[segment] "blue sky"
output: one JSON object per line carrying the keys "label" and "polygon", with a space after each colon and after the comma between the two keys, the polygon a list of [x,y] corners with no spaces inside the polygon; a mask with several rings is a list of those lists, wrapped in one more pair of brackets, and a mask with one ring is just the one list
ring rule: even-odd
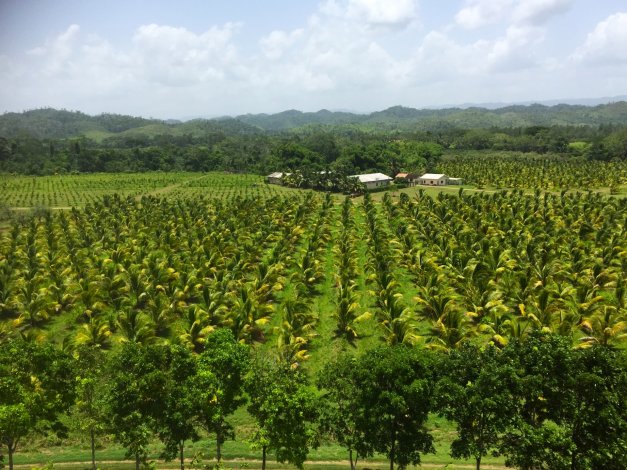
{"label": "blue sky", "polygon": [[229,115],[297,109],[310,112],[325,108],[367,112],[395,105],[430,107],[468,103],[513,102],[627,95],[627,2],[623,0],[339,0],[194,1],[102,0],[0,0],[0,112],[49,107],[79,110],[92,114],[110,112],[164,118]]}

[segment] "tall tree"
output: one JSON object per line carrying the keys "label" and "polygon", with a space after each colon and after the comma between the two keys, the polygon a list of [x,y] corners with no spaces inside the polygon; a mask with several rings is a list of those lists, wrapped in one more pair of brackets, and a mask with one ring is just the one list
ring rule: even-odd
{"label": "tall tree", "polygon": [[21,340],[12,340],[0,344],[0,442],[5,445],[8,452],[9,469],[13,470],[13,456],[21,439],[35,429],[50,430],[61,434],[66,430],[58,421],[58,416],[69,408],[72,402],[74,393],[74,374],[72,361],[68,356],[57,350],[51,345],[42,345],[32,342],[28,343]]}
{"label": "tall tree", "polygon": [[506,457],[506,465],[526,470],[538,468],[549,468],[553,469],[568,468],[570,464],[570,456],[574,447],[568,431],[568,423],[569,409],[578,399],[575,393],[574,384],[576,373],[570,341],[563,337],[547,333],[535,332],[524,341],[514,340],[503,350],[503,361],[515,369],[516,373],[511,384],[513,397],[509,410],[515,418],[505,431],[499,445],[499,452]]}
{"label": "tall tree", "polygon": [[268,451],[274,451],[277,461],[290,463],[301,469],[311,446],[315,444],[316,431],[314,424],[317,419],[318,409],[317,394],[314,388],[307,385],[305,376],[296,368],[290,367],[283,362],[279,363],[267,358],[258,358],[253,364],[247,377],[245,387],[251,401],[248,409],[259,427],[253,439],[262,450],[262,470],[265,470]]}
{"label": "tall tree", "polygon": [[359,402],[356,400],[359,384],[356,379],[355,368],[357,359],[348,355],[342,355],[335,361],[327,364],[318,377],[317,385],[322,392],[322,402],[320,408],[320,420],[321,431],[327,434],[348,450],[351,470],[355,470],[359,456],[357,450],[358,444],[362,439],[362,435],[357,426],[358,417],[360,412]]}
{"label": "tall tree", "polygon": [[619,353],[602,346],[594,346],[590,348],[575,352],[575,373],[573,401],[570,405],[565,422],[570,432],[570,437],[574,446],[570,456],[570,470],[578,470],[593,468],[603,468],[609,470],[627,469],[627,401],[625,397],[627,392],[627,359],[623,353]]}
{"label": "tall tree", "polygon": [[510,386],[514,373],[513,368],[501,365],[500,352],[494,345],[482,350],[470,344],[465,344],[460,349],[452,351],[444,363],[444,376],[439,380],[436,393],[438,412],[457,425],[457,436],[451,444],[451,456],[455,458],[475,458],[476,470],[480,470],[482,458],[491,452],[495,453],[501,434],[513,420],[510,408],[513,398]]}
{"label": "tall tree", "polygon": [[221,328],[208,335],[204,352],[200,355],[197,366],[198,370],[197,378],[191,379],[195,389],[195,399],[198,419],[203,427],[209,432],[216,434],[216,451],[217,460],[221,461],[221,447],[226,440],[234,437],[233,427],[227,420],[228,416],[235,412],[246,400],[243,394],[243,382],[249,363],[249,352],[247,346],[237,342],[231,331],[226,328]]}
{"label": "tall tree", "polygon": [[420,453],[434,452],[433,439],[424,425],[432,408],[433,388],[434,380],[430,358],[424,350],[419,352],[404,345],[398,345],[391,347],[380,347],[369,352],[360,359],[356,366],[356,380],[360,385],[356,393],[361,411],[357,423],[358,428],[363,437],[357,444],[359,454],[366,457],[378,452],[385,454],[390,462],[390,470],[394,469],[396,463],[401,469],[410,464],[420,464]]}
{"label": "tall tree", "polygon": [[77,359],[76,390],[76,398],[71,410],[72,426],[81,433],[86,433],[89,437],[91,454],[92,470],[96,470],[96,437],[104,432],[107,419],[105,411],[105,386],[107,379],[103,366],[105,359],[101,350],[96,346],[88,345],[75,348],[75,355]]}

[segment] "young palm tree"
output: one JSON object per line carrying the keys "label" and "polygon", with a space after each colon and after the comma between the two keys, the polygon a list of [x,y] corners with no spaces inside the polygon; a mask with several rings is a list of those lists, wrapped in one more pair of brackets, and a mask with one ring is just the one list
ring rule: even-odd
{"label": "young palm tree", "polygon": [[73,338],[72,343],[72,347],[77,348],[86,347],[106,350],[111,347],[111,337],[112,333],[106,321],[100,319],[95,316],[90,314],[89,317],[89,321],[80,325]]}
{"label": "young palm tree", "polygon": [[118,314],[116,324],[117,328],[118,340],[122,342],[131,342],[141,344],[150,344],[156,341],[154,325],[147,314],[135,309],[131,309]]}
{"label": "young palm tree", "polygon": [[254,291],[248,286],[240,286],[235,293],[235,297],[228,313],[226,324],[230,326],[236,338],[241,342],[250,343],[254,341],[261,342],[265,340],[265,335],[263,327],[270,321],[270,317],[274,310],[272,305],[260,302],[256,297]]}

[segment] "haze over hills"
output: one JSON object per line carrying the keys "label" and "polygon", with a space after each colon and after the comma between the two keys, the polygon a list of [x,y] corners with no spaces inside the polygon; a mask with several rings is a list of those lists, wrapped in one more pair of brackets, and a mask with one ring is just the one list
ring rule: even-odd
{"label": "haze over hills", "polygon": [[543,104],[513,105],[491,109],[480,107],[433,109],[419,109],[397,106],[367,114],[360,114],[342,111],[330,111],[325,109],[315,112],[303,112],[296,110],[289,110],[274,114],[254,114],[208,119],[196,119],[184,122],[173,120],[161,120],[111,114],[91,116],[78,111],[57,110],[50,108],[32,110],[21,113],[6,113],[0,116],[0,136],[8,138],[27,135],[37,138],[65,138],[83,136],[98,140],[114,135],[201,135],[209,133],[244,134],[287,131],[310,126],[349,126],[369,130],[412,130],[434,131],[453,128],[500,128],[542,126],[572,126],[627,125],[627,100],[592,106],[569,104],[559,104],[548,106]]}

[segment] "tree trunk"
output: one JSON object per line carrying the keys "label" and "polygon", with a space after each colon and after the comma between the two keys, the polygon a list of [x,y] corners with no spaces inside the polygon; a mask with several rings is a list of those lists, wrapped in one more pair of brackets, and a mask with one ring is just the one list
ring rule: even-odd
{"label": "tree trunk", "polygon": [[95,448],[95,434],[93,429],[94,428],[90,429],[91,453],[92,467],[92,470],[96,470]]}
{"label": "tree trunk", "polygon": [[349,449],[349,458],[350,462],[351,470],[355,470],[356,468],[356,458],[354,462],[353,457],[353,453],[352,449]]}
{"label": "tree trunk", "polygon": [[184,470],[184,442],[185,441],[181,440],[179,445],[180,459],[180,466],[181,470]]}
{"label": "tree trunk", "polygon": [[266,458],[267,446],[263,445],[262,448],[262,470],[266,470]]}
{"label": "tree trunk", "polygon": [[13,443],[11,442],[9,442],[7,446],[8,446],[8,450],[9,466],[9,470],[13,470],[13,453],[15,449],[15,446],[11,444]]}
{"label": "tree trunk", "polygon": [[390,470],[394,470],[395,447],[395,433],[393,433],[393,438],[391,443],[390,456]]}
{"label": "tree trunk", "polygon": [[217,454],[216,452],[217,462],[220,463],[221,461],[221,433],[217,433],[216,438],[216,448]]}
{"label": "tree trunk", "polygon": [[140,455],[137,453],[135,457],[135,468],[136,470],[140,470]]}
{"label": "tree trunk", "polygon": [[482,457],[481,456],[477,456],[479,457],[476,457],[476,470],[480,470],[481,462]]}

